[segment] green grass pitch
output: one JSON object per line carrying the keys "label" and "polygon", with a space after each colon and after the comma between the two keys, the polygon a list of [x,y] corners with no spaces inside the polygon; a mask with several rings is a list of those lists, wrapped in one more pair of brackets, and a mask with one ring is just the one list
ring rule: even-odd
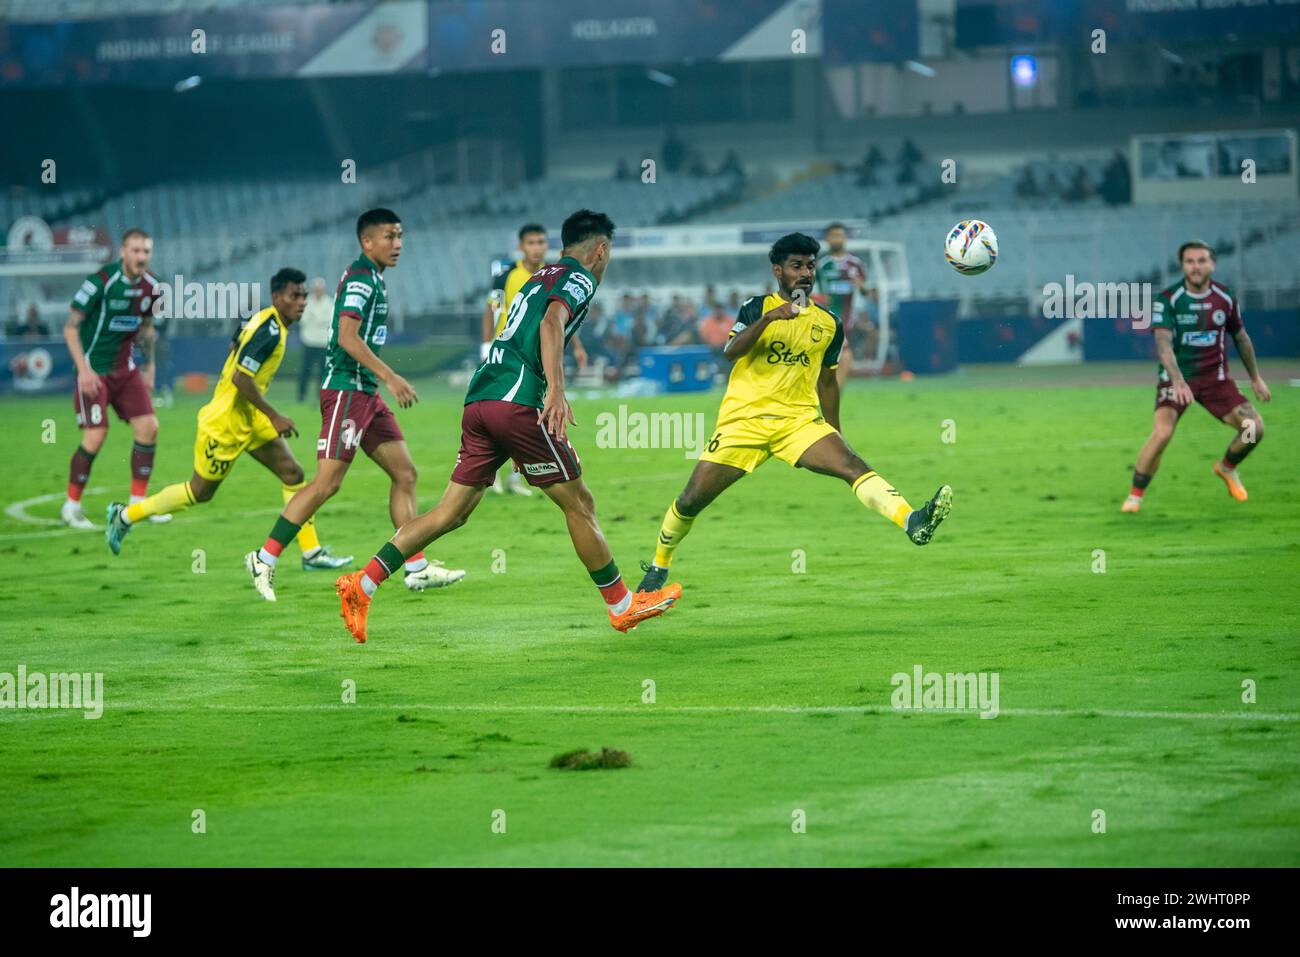
{"label": "green grass pitch", "polygon": [[[276,479],[245,457],[212,503],[132,533],[116,559],[95,534],[32,523],[55,518],[77,435],[66,399],[7,399],[3,504],[29,503],[0,517],[2,672],[103,672],[106,707],[97,721],[74,711],[0,710],[0,865],[1300,865],[1300,714],[1296,609],[1300,393],[1275,374],[1265,443],[1242,469],[1252,499],[1236,504],[1209,470],[1230,434],[1198,408],[1188,413],[1138,516],[1119,513],[1135,453],[1149,426],[1152,389],[1147,366],[1028,374],[1008,369],[931,381],[853,383],[843,409],[848,440],[917,506],[943,481],[955,488],[952,516],[929,547],[919,549],[836,482],[771,462],[735,487],[698,521],[673,570],[686,591],[678,608],[624,637],[613,631],[549,501],[488,497],[466,527],[429,550],[469,576],[454,588],[414,595],[393,581],[378,594],[365,647],[345,634],[329,574],[300,572],[292,545],[278,573],[278,604],[260,602],[247,581],[240,556],[262,542],[282,504]],[[663,512],[693,466],[682,450],[596,448],[596,416],[620,400],[580,398],[573,437],[617,561],[634,584]],[[363,458],[318,518],[323,541],[363,561],[390,536],[383,474]],[[421,504],[434,503],[455,460],[461,392],[427,381],[420,406],[398,414],[421,473]],[[998,673],[1000,715],[891,710],[892,675],[924,671]],[[164,410],[153,488],[189,477],[197,397]],[[115,421],[85,502],[92,521],[126,491],[128,430]],[[605,747],[628,752],[631,767],[580,771],[548,768],[556,754]],[[311,472],[319,413],[293,404],[283,383],[271,393],[304,432],[293,446]],[[631,411],[702,411],[710,429],[719,395],[626,400]],[[343,703],[344,682],[355,682],[356,703]]]}

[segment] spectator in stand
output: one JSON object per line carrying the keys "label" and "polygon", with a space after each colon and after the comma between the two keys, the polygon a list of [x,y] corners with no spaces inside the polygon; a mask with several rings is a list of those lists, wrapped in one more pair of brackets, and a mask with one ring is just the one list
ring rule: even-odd
{"label": "spectator in stand", "polygon": [[305,401],[308,381],[315,375],[314,380],[318,388],[323,377],[323,365],[333,320],[333,298],[327,295],[325,279],[318,277],[313,279],[307,305],[298,324],[299,336],[303,349],[302,361],[298,379],[298,403]]}
{"label": "spectator in stand", "polygon": [[735,314],[731,315],[719,308],[708,312],[699,323],[699,335],[702,342],[715,350],[720,352],[727,342],[731,328],[735,320]]}
{"label": "spectator in stand", "polygon": [[626,158],[619,158],[614,175],[615,181],[624,181],[634,179],[635,175],[628,164]]}
{"label": "spectator in stand", "polygon": [[669,127],[666,133],[666,137],[661,149],[662,162],[665,172],[673,173],[681,171],[687,157],[687,146],[678,136],[673,128]]}
{"label": "spectator in stand", "polygon": [[1116,150],[1115,154],[1104,169],[1102,183],[1099,191],[1105,202],[1110,205],[1121,205],[1130,203],[1132,196],[1129,163],[1122,151]]}
{"label": "spectator in stand", "polygon": [[11,339],[24,340],[31,340],[47,338],[51,335],[49,327],[41,321],[37,304],[33,302],[28,305],[23,319],[10,323],[6,331],[6,336]]}
{"label": "spectator in stand", "polygon": [[1082,165],[1077,165],[1076,169],[1070,186],[1063,197],[1067,202],[1076,203],[1085,201],[1093,196],[1095,192],[1091,181]]}
{"label": "spectator in stand", "polygon": [[1032,168],[1026,164],[1022,169],[1021,174],[1015,185],[1015,192],[1018,197],[1026,199],[1037,198],[1040,194],[1039,186]]}
{"label": "spectator in stand", "polygon": [[738,155],[734,149],[730,149],[727,153],[721,165],[718,170],[718,175],[733,175],[741,180],[745,179],[746,175]]}

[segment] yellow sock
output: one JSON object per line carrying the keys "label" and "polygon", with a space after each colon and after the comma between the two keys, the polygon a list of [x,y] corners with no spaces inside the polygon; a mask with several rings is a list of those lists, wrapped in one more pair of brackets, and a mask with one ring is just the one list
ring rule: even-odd
{"label": "yellow sock", "polygon": [[[313,515],[302,524],[296,536],[296,540],[302,553],[308,554],[320,547]],[[282,488],[283,498],[286,505],[298,491],[306,486],[305,480],[295,485],[284,484]]]}
{"label": "yellow sock", "polygon": [[674,501],[665,515],[659,535],[654,561],[655,565],[664,568],[671,566],[674,551],[690,530],[694,521],[694,517],[688,517],[681,514]]}
{"label": "yellow sock", "polygon": [[125,517],[128,523],[133,524],[154,515],[169,514],[183,510],[195,504],[193,493],[188,482],[182,482],[165,487],[158,492],[140,502],[130,504],[126,510]]}
{"label": "yellow sock", "polygon": [[874,471],[868,471],[858,478],[852,486],[854,494],[862,504],[875,511],[902,528],[906,528],[907,517],[913,510],[906,500],[886,481]]}

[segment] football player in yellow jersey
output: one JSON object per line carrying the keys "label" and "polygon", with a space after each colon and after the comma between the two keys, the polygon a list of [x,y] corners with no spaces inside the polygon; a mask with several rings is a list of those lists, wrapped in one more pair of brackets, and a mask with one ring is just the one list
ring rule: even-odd
{"label": "football player in yellow jersey", "polygon": [[[481,362],[487,359],[490,343],[500,335],[506,322],[508,309],[515,296],[532,275],[544,265],[548,246],[548,236],[544,226],[537,223],[527,223],[520,228],[517,235],[519,252],[522,258],[515,260],[495,260],[492,265],[493,273],[493,287],[488,296],[482,321]],[[527,497],[533,495],[532,491],[519,473],[508,465],[508,488],[511,493]],[[587,356],[579,337],[575,335],[571,342],[574,358],[580,368],[586,368]],[[506,489],[498,475],[491,488],[494,493],[503,494]]]}
{"label": "football player in yellow jersey", "polygon": [[[298,435],[294,421],[276,411],[264,395],[282,360],[286,346],[288,328],[301,318],[307,301],[305,273],[288,267],[280,269],[271,280],[271,306],[256,313],[237,331],[211,401],[199,411],[194,454],[194,474],[189,481],[170,485],[140,502],[127,505],[117,502],[108,506],[106,540],[114,554],[120,553],[121,542],[134,524],[153,515],[170,514],[212,499],[238,457],[246,451],[280,478],[286,503],[305,484],[304,473],[284,437]],[[306,523],[297,534],[304,569],[335,569],[351,563],[351,556],[335,556],[318,541],[313,522]]]}
{"label": "football player in yellow jersey", "polygon": [[916,510],[847,445],[840,432],[840,389],[835,372],[845,332],[838,316],[810,301],[820,243],[802,233],[784,235],[771,248],[769,257],[778,288],[776,295],[752,297],[742,306],[723,354],[734,363],[718,416],[716,429],[687,483],[664,517],[653,564],[643,564],[644,576],[638,591],[653,591],[664,586],[675,551],[701,511],[732,484],[773,456],[791,465],[844,480],[861,503],[897,524],[915,544],[926,545],[950,510],[951,488],[944,484],[927,504]]}

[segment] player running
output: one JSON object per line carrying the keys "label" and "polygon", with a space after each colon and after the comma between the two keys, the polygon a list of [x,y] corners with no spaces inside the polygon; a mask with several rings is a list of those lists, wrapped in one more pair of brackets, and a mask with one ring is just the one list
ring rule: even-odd
{"label": "player running", "polygon": [[[547,235],[544,227],[536,223],[527,223],[520,228],[517,235],[519,252],[522,258],[495,260],[492,265],[493,286],[489,294],[483,318],[483,340],[481,344],[480,361],[486,360],[490,345],[501,332],[506,320],[506,307],[526,281],[543,265],[547,247]],[[532,496],[531,490],[518,472],[511,469],[504,487],[499,474],[491,486],[493,493],[502,494],[508,489],[513,495]]]}
{"label": "player running", "polygon": [[[288,328],[301,318],[307,301],[306,276],[301,270],[285,267],[271,277],[271,306],[254,314],[237,333],[210,402],[200,409],[194,449],[194,474],[189,481],[170,485],[144,500],[128,506],[116,501],[108,506],[106,537],[111,552],[119,555],[123,539],[137,522],[156,515],[169,515],[213,498],[235,462],[245,451],[281,479],[285,503],[305,486],[304,473],[284,437],[298,435],[295,423],[272,407],[265,394],[285,354]],[[313,519],[308,518],[296,535],[305,570],[336,569],[351,563],[351,556],[334,556],[318,540]]]}
{"label": "player running", "polygon": [[470,383],[463,412],[461,445],[455,469],[438,505],[402,526],[362,571],[340,577],[336,582],[346,626],[358,642],[365,642],[368,611],[375,589],[410,556],[466,522],[503,463],[512,457],[529,483],[541,489],[564,513],[575,551],[604,599],[611,625],[621,633],[667,610],[681,596],[680,586],[673,584],[650,593],[632,594],[626,587],[598,523],[593,498],[581,477],[581,466],[566,433],[568,423],[577,424],[564,393],[563,352],[584,319],[610,258],[614,225],[607,215],[584,209],[573,213],[562,225],[562,259],[534,273],[510,302],[506,323]]}
{"label": "player running", "polygon": [[[323,384],[320,393],[322,424],[317,444],[317,470],[314,478],[290,499],[262,548],[245,554],[245,566],[258,593],[267,601],[276,601],[273,585],[275,566],[284,547],[298,535],[323,504],[337,492],[359,447],[391,477],[389,511],[395,529],[416,516],[416,471],[396,417],[377,392],[382,380],[402,409],[418,401],[414,388],[376,355],[387,338],[388,304],[383,272],[396,265],[402,249],[402,226],[397,214],[383,208],[366,211],[358,218],[356,230],[361,253],[342,275],[337,288]],[[406,558],[405,583],[413,591],[450,585],[464,577],[464,570],[448,570],[417,551]]]}
{"label": "player running", "polygon": [[1139,453],[1130,491],[1120,511],[1137,512],[1183,412],[1193,400],[1237,432],[1221,460],[1215,462],[1211,470],[1224,481],[1230,495],[1239,502],[1249,498],[1236,469],[1263,437],[1263,420],[1228,374],[1226,338],[1230,334],[1250,378],[1253,393],[1262,402],[1270,402],[1271,394],[1258,369],[1252,342],[1242,323],[1240,304],[1227,286],[1212,279],[1215,262],[1214,250],[1203,241],[1184,242],[1178,253],[1184,278],[1159,293],[1152,305],[1152,327],[1160,363],[1153,429]]}
{"label": "player running", "polygon": [[[105,442],[109,423],[107,413],[110,406],[132,429],[130,501],[134,503],[144,500],[155,454],[158,423],[150,398],[154,377],[152,314],[162,292],[158,281],[148,270],[152,254],[152,238],[136,227],[123,233],[118,259],[86,278],[73,299],[63,334],[77,373],[74,402],[81,441],[71,459],[67,498],[61,509],[62,522],[78,530],[96,527],[84,515],[81,501],[95,458]],[[142,329],[140,341],[146,362],[138,368],[133,359],[133,345]],[[170,516],[156,516],[153,521],[170,521]]]}
{"label": "player running", "polygon": [[[868,293],[866,266],[860,258],[847,251],[847,229],[842,223],[834,222],[827,226],[823,234],[831,253],[818,262],[814,288],[820,295],[819,302],[841,318],[844,334],[837,376],[839,386],[842,391],[851,373],[853,356],[851,349],[850,334],[854,327],[853,299],[855,290],[865,297]],[[874,351],[876,331],[863,310],[862,321],[866,328],[866,341],[868,352]]]}
{"label": "player running", "polygon": [[664,515],[653,564],[642,566],[645,572],[638,591],[656,592],[665,581],[675,552],[701,511],[732,484],[774,456],[791,465],[845,480],[861,503],[897,524],[918,546],[927,544],[950,511],[951,487],[943,484],[927,504],[916,510],[848,446],[840,432],[840,392],[836,372],[845,330],[837,315],[809,301],[820,244],[807,235],[792,232],[772,245],[769,256],[779,293],[752,297],[742,305],[723,354],[734,363],[713,435],[683,490]]}

